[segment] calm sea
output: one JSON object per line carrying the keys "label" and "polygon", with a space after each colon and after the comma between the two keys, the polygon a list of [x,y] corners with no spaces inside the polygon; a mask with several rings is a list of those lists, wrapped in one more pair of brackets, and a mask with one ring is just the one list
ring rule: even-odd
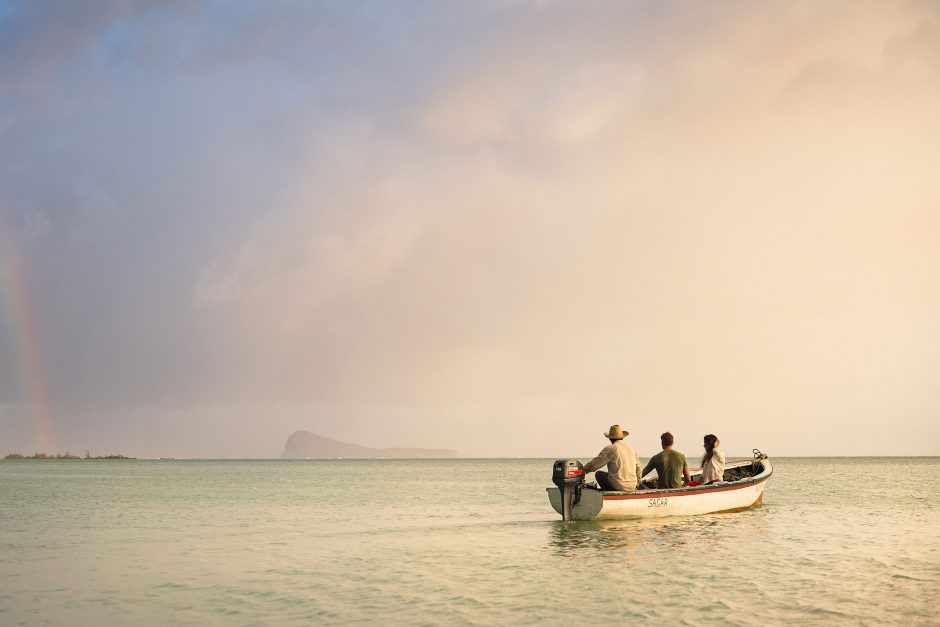
{"label": "calm sea", "polygon": [[99,624],[601,624],[940,624],[940,458],[772,458],[775,468],[760,508],[738,513],[650,521],[562,524],[546,499],[552,460],[132,461],[0,461],[0,624]]}

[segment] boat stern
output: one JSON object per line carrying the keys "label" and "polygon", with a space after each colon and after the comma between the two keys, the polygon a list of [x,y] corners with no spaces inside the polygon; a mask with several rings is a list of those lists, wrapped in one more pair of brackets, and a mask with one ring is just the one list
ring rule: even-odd
{"label": "boat stern", "polygon": [[[604,504],[603,491],[585,487],[580,489],[570,509],[570,515],[572,520],[591,520],[599,514]],[[563,516],[563,507],[561,491],[558,487],[548,487],[546,489],[550,503],[554,509],[558,514]]]}

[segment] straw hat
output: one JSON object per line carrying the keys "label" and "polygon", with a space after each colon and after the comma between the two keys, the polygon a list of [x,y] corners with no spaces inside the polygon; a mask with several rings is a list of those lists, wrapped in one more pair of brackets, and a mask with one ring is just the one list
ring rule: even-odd
{"label": "straw hat", "polygon": [[609,432],[605,432],[604,436],[610,439],[624,439],[630,433],[622,430],[619,424],[615,424],[610,427]]}

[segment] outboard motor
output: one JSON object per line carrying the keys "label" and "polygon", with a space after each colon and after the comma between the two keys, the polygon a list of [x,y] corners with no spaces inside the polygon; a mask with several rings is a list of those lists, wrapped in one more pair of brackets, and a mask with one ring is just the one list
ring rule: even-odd
{"label": "outboard motor", "polygon": [[565,522],[572,520],[571,513],[572,507],[577,504],[580,499],[585,474],[581,462],[575,459],[560,459],[555,461],[553,466],[552,481],[559,489],[562,506],[562,517]]}

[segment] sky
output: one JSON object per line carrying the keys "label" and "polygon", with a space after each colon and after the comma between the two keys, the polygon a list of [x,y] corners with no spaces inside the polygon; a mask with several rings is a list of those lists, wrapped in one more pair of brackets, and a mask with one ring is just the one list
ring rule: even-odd
{"label": "sky", "polygon": [[278,2],[0,1],[0,449],[184,457],[279,457],[287,436],[298,428],[366,446],[451,448],[466,456],[585,456],[602,448],[607,427],[619,422],[642,457],[657,452],[662,430],[676,434],[676,449],[698,456],[704,433],[716,433],[730,455],[747,455],[755,446],[773,455],[940,455],[940,4],[931,1],[583,2],[525,1]]}

